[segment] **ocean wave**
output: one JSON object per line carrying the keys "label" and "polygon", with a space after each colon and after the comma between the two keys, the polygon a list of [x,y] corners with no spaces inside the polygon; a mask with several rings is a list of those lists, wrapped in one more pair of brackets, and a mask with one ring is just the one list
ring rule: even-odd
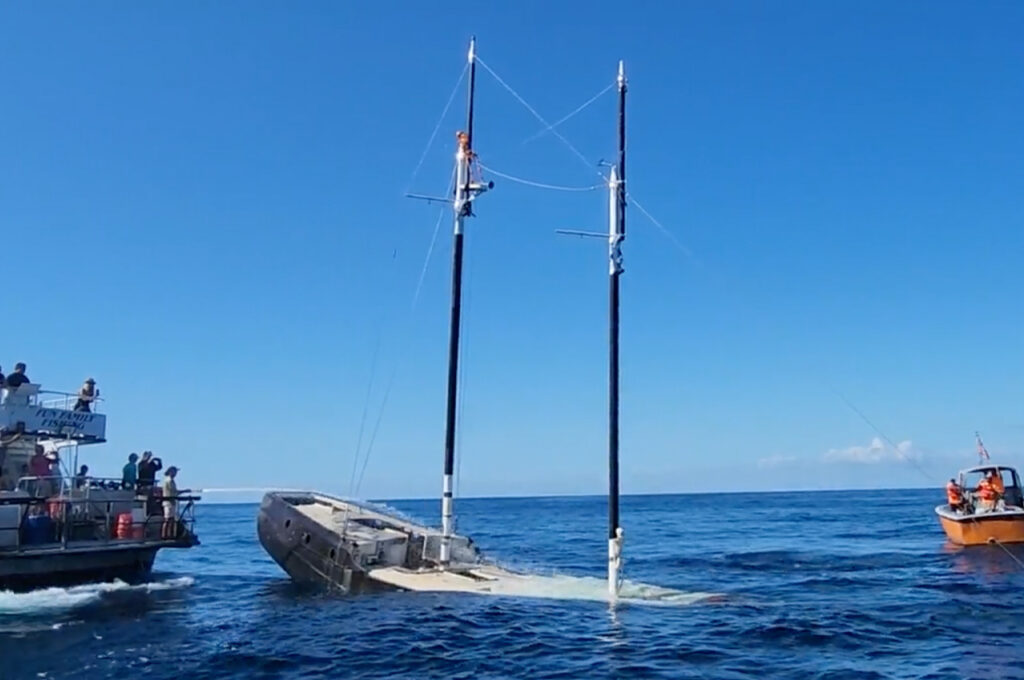
{"label": "ocean wave", "polygon": [[66,588],[52,587],[25,592],[0,591],[0,616],[9,615],[26,615],[71,609],[96,602],[108,594],[122,592],[151,592],[171,590],[190,587],[194,584],[194,578],[186,576],[167,580],[131,585],[119,580],[108,582],[75,586]]}
{"label": "ocean wave", "polygon": [[[499,580],[486,594],[502,596],[563,600],[582,600],[608,603],[609,597],[607,580],[594,577],[557,574],[518,574],[516,578]],[[625,580],[621,583],[617,603],[670,606],[684,606],[721,598],[720,594],[708,592],[690,592],[644,583]]]}

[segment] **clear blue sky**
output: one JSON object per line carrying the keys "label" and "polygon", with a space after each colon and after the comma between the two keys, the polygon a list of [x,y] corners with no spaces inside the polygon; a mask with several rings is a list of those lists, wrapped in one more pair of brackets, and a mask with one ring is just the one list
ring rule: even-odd
{"label": "clear blue sky", "polygon": [[[619,57],[629,72],[630,191],[691,251],[687,256],[633,208],[630,213],[623,295],[623,492],[918,485],[930,480],[871,443],[876,435],[829,387],[837,388],[939,480],[971,457],[976,427],[996,455],[1013,462],[1024,449],[1023,321],[1024,7],[1016,3],[631,3],[475,3],[463,18],[456,7],[415,3],[154,2],[150,3],[3,3],[0,122],[0,217],[4,235],[2,368],[22,359],[44,387],[73,389],[91,374],[108,400],[110,443],[87,454],[94,471],[115,473],[130,450],[152,449],[180,466],[186,486],[310,486],[346,493],[376,344],[381,341],[367,430],[371,429],[390,373],[396,376],[360,496],[432,496],[440,490],[451,225],[446,214],[415,313],[408,311],[439,208],[401,198],[422,150],[461,69],[469,34],[478,35],[480,56],[549,120],[560,118],[611,82]],[[468,229],[461,494],[602,493],[605,487],[606,262],[602,245],[554,236],[555,228],[604,228],[605,195],[533,190],[499,180]],[[486,165],[543,182],[585,187],[597,177],[550,135],[526,142],[541,126],[492,77],[481,71],[475,145]],[[614,152],[614,98],[609,94],[559,128],[593,162]],[[442,192],[463,110],[461,94],[411,187],[415,192]]]}

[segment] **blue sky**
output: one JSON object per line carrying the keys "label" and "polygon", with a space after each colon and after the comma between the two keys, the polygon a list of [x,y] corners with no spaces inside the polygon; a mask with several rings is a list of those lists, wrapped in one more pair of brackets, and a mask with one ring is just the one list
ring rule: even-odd
{"label": "blue sky", "polygon": [[[23,359],[44,387],[73,389],[91,374],[108,400],[110,443],[87,454],[93,471],[114,473],[130,450],[152,449],[182,467],[186,486],[300,486],[347,493],[368,385],[373,387],[364,433],[372,430],[390,375],[395,375],[359,496],[432,496],[440,490],[451,222],[446,214],[415,311],[410,306],[439,209],[401,197],[404,191],[443,192],[464,110],[461,93],[414,178],[413,170],[464,63],[467,38],[476,33],[482,59],[550,121],[560,118],[609,84],[622,57],[629,76],[629,191],[684,245],[685,253],[634,208],[630,210],[623,295],[623,492],[933,485],[973,457],[973,431],[980,428],[992,453],[1013,463],[1024,446],[1022,292],[1024,144],[1023,9],[1019,4],[763,3],[478,3],[465,18],[439,5],[392,3],[3,3],[0,128],[0,219],[5,237],[2,367]],[[605,490],[606,266],[602,245],[554,236],[557,228],[604,229],[604,193],[543,191],[496,179],[496,190],[481,198],[467,236],[467,288],[459,490],[463,495],[601,493]],[[588,186],[597,176],[550,134],[530,140],[542,126],[485,71],[480,72],[475,146],[485,165],[553,185]],[[609,93],[558,129],[593,163],[614,153],[615,98]],[[929,474],[899,460],[836,393],[852,402]]]}

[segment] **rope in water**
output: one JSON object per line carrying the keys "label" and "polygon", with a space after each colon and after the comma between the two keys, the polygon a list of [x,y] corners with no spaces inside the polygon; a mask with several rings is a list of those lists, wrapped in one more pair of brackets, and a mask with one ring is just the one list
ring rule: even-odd
{"label": "rope in water", "polygon": [[[991,536],[988,540],[989,544],[994,544],[1000,547],[1020,568],[1024,569],[1024,562],[1015,555],[1014,555],[1010,549],[997,539]],[[972,518],[973,521],[977,522],[977,519]]]}

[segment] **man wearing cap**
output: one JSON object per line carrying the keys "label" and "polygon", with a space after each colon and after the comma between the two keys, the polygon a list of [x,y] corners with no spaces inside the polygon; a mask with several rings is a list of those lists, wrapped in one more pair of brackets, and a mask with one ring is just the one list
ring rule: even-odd
{"label": "man wearing cap", "polygon": [[164,519],[160,538],[167,539],[177,539],[178,528],[177,519],[177,498],[180,493],[187,493],[188,489],[179,492],[175,480],[178,468],[172,465],[165,470],[162,486],[162,502]]}
{"label": "man wearing cap", "polygon": [[95,386],[95,380],[90,377],[83,384],[78,394],[78,398],[73,410],[77,412],[91,412],[90,404],[98,397],[99,393]]}

